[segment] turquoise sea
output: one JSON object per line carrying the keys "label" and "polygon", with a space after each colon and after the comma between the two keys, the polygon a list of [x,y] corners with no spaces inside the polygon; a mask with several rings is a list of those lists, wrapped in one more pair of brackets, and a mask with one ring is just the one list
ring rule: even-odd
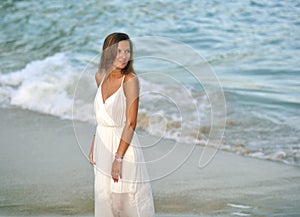
{"label": "turquoise sea", "polygon": [[[78,100],[77,110],[86,112],[75,115],[75,119],[86,121],[93,121],[92,101],[95,91],[93,77],[96,70],[103,40],[111,32],[124,31],[134,38],[148,36],[163,37],[181,42],[192,48],[210,63],[218,77],[226,99],[227,124],[224,137],[220,148],[242,154],[279,161],[293,165],[300,165],[300,139],[299,135],[300,111],[300,77],[299,66],[300,42],[299,38],[300,16],[300,2],[296,1],[210,1],[153,1],[149,2],[133,1],[125,2],[116,0],[107,2],[94,0],[80,1],[6,1],[0,2],[1,24],[0,42],[1,46],[0,71],[0,107],[17,107],[64,118],[72,118],[72,106],[75,87],[80,78],[82,88],[90,90]],[[163,128],[166,137],[193,143],[198,137],[205,138],[205,129],[208,125],[206,116],[209,103],[202,91],[195,99],[200,113],[200,120],[188,111],[184,117],[190,120],[190,127],[185,131],[193,131],[198,126],[202,135],[182,133],[182,128],[178,128],[179,116],[171,110],[174,106],[165,106],[161,104],[155,95],[148,94],[144,98],[147,103],[141,103],[142,118],[152,121],[152,130],[144,126],[145,130],[155,135],[160,135],[160,127],[167,125],[167,129]],[[136,72],[159,72],[182,81],[186,79],[181,75],[180,67],[160,61],[136,61]],[[144,80],[146,90],[168,90],[167,79],[157,79],[156,81]],[[179,94],[174,100],[175,104],[185,99]],[[197,87],[191,83],[190,88],[197,92]],[[168,117],[162,123],[160,116]],[[188,107],[189,101],[183,106]],[[91,70],[86,70],[87,64]],[[173,91],[165,93],[172,95]]]}
{"label": "turquoise sea", "polygon": [[[208,62],[219,83],[214,83],[222,92],[227,105],[211,105],[214,96],[218,100],[219,94],[209,95],[205,87],[206,80],[198,80],[179,63],[153,56],[135,60],[135,69],[140,78],[142,90],[138,131],[188,144],[204,146],[210,134],[212,119],[210,115],[213,110],[226,108],[226,125],[218,127],[226,129],[218,148],[238,155],[274,161],[296,167],[300,166],[300,0],[273,1],[269,0],[222,1],[218,0],[204,1],[172,0],[155,1],[87,0],[83,1],[39,0],[2,0],[0,4],[0,109],[7,110],[18,109],[25,110],[46,116],[50,115],[66,120],[72,119],[94,124],[93,101],[96,91],[94,78],[104,37],[115,31],[128,33],[133,39],[137,53],[157,49],[157,56],[162,52],[181,54],[182,50],[177,50],[173,45],[177,43],[183,44],[199,55],[192,56],[182,52],[182,58],[197,62],[200,56]],[[140,43],[145,36],[151,39],[161,38],[170,42],[165,47],[156,40]],[[196,73],[201,73],[201,63],[199,69]],[[6,145],[1,142],[0,147]]]}

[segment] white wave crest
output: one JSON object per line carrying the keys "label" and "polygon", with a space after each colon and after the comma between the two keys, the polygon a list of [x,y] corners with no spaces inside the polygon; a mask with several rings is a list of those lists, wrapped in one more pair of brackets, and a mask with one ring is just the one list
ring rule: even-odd
{"label": "white wave crest", "polygon": [[33,61],[26,65],[26,67],[22,70],[6,74],[0,76],[0,102],[5,105],[6,104],[17,106],[22,108],[62,117],[69,117],[71,114],[71,108],[73,100],[72,97],[72,86],[74,82],[74,71],[65,53],[58,53],[53,56],[47,58],[43,60],[39,60]]}

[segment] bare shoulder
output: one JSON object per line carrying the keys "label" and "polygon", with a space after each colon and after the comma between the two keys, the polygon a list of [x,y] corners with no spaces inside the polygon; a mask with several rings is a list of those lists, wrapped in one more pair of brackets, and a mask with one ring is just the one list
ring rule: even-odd
{"label": "bare shoulder", "polygon": [[[124,79],[124,83],[127,83],[125,82],[130,83],[137,83],[138,85],[138,78],[135,73],[129,72],[131,73],[126,74]],[[131,82],[128,82],[129,81]]]}
{"label": "bare shoulder", "polygon": [[99,72],[98,71],[95,75],[95,79],[98,87],[100,85],[102,78],[102,74]]}
{"label": "bare shoulder", "polygon": [[[125,75],[124,82],[124,88],[125,96],[131,98],[137,98],[139,93],[139,86],[138,77],[133,73],[129,73]],[[132,97],[129,97],[130,96]]]}

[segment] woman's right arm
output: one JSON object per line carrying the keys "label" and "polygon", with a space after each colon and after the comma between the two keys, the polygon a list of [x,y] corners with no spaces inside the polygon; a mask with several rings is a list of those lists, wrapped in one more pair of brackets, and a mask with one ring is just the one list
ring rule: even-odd
{"label": "woman's right arm", "polygon": [[96,163],[95,164],[93,156],[94,154],[94,148],[95,138],[95,134],[92,141],[92,143],[91,148],[89,156],[89,161],[91,165],[95,165]]}
{"label": "woman's right arm", "polygon": [[[95,165],[96,163],[95,164],[93,156],[94,154],[94,148],[95,138],[95,134],[92,141],[91,149],[89,155],[89,160],[91,165]],[[101,81],[101,77],[102,77],[100,73],[98,71],[95,75],[95,78],[96,82],[98,88],[99,86]]]}

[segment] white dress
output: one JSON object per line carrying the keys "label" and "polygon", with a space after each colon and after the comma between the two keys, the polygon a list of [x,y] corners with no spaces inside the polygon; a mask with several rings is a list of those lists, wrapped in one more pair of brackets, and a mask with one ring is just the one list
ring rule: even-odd
{"label": "white dress", "polygon": [[114,160],[114,155],[117,150],[126,119],[126,98],[123,88],[124,75],[120,88],[112,95],[103,102],[101,90],[102,82],[99,86],[94,102],[94,106],[97,122],[97,127],[95,136],[94,151],[94,160],[97,164],[94,166],[95,180],[95,217],[154,217],[154,207],[151,187],[142,151],[139,145],[138,137],[134,134],[131,142],[124,156],[122,168],[122,178],[116,183],[112,180],[111,173],[112,163]]}

